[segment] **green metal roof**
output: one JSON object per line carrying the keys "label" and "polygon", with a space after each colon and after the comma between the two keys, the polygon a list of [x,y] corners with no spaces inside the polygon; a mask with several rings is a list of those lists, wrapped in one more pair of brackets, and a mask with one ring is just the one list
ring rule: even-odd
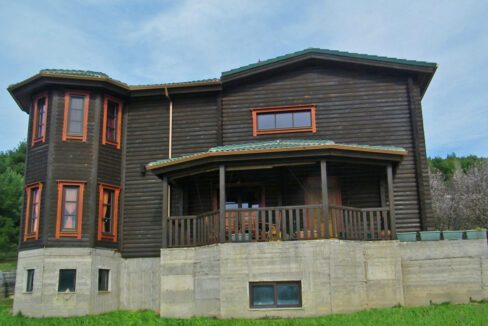
{"label": "green metal roof", "polygon": [[334,56],[351,58],[368,60],[372,61],[392,63],[435,68],[438,67],[436,63],[421,61],[403,59],[380,56],[347,52],[343,51],[332,50],[316,48],[308,48],[303,50],[288,54],[269,59],[237,68],[222,72],[222,77],[223,77],[242,72],[267,65],[285,60],[303,55],[312,53],[332,55]]}
{"label": "green metal roof", "polygon": [[40,74],[50,74],[57,75],[78,76],[93,77],[104,78],[110,78],[107,74],[100,72],[91,71],[87,70],[81,70],[61,69],[44,69],[40,71]]}
{"label": "green metal roof", "polygon": [[406,153],[406,150],[401,147],[391,146],[376,146],[352,144],[337,144],[330,140],[325,140],[317,139],[313,140],[297,139],[282,140],[278,139],[279,140],[263,141],[258,141],[250,143],[235,144],[213,147],[206,152],[201,152],[168,159],[158,160],[147,164],[148,168],[172,162],[182,161],[194,157],[203,156],[208,153],[233,152],[273,149],[300,148],[307,148],[311,149],[315,146],[334,145],[367,150],[368,149],[376,150],[395,151]]}

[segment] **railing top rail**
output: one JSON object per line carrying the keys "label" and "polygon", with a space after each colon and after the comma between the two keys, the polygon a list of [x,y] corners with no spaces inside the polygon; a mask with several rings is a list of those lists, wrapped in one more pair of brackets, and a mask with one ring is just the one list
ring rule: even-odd
{"label": "railing top rail", "polygon": [[360,210],[368,212],[369,211],[373,212],[376,211],[389,211],[389,207],[379,207],[375,208],[363,208]]}
{"label": "railing top rail", "polygon": [[171,220],[188,219],[193,219],[199,217],[196,215],[188,215],[184,216],[169,216],[168,219]]}
{"label": "railing top rail", "polygon": [[322,208],[322,205],[318,204],[314,205],[305,205],[285,206],[269,207],[249,208],[248,208],[226,209],[227,212],[237,212],[250,211],[271,210],[278,210],[297,209],[318,208]]}

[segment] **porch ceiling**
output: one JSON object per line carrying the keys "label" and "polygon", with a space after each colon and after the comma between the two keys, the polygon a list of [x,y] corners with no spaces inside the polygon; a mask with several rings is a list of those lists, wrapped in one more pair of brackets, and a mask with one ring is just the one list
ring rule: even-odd
{"label": "porch ceiling", "polygon": [[146,169],[158,175],[179,171],[211,163],[220,163],[246,161],[250,160],[257,161],[288,158],[335,157],[388,161],[399,161],[407,154],[406,150],[400,147],[390,146],[376,146],[352,144],[338,144],[328,140],[305,140],[295,139],[293,140],[284,140],[262,141],[250,143],[227,145],[210,148],[207,152],[202,152],[153,162],[146,164]]}

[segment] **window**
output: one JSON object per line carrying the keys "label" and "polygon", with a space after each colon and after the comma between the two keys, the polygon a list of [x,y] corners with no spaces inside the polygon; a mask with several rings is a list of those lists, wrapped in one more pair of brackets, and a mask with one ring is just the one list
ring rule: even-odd
{"label": "window", "polygon": [[59,273],[58,292],[74,292],[76,288],[76,269],[61,269],[60,268]]}
{"label": "window", "polygon": [[38,240],[39,230],[39,226],[41,207],[41,196],[43,185],[39,182],[32,184],[26,186],[26,201],[25,214],[24,237],[24,241],[31,240]]}
{"label": "window", "polygon": [[80,140],[85,142],[87,137],[88,107],[89,109],[89,94],[86,92],[65,92],[65,106],[63,130],[62,141],[69,140],[69,139]]}
{"label": "window", "polygon": [[117,149],[120,149],[121,141],[121,129],[122,107],[122,102],[110,96],[106,96],[104,100],[103,130],[102,144],[110,144],[116,146]]}
{"label": "window", "polygon": [[316,105],[300,105],[302,106],[284,107],[262,108],[252,109],[253,127],[253,137],[262,134],[287,133],[292,132],[316,132],[315,113],[316,109]]}
{"label": "window", "polygon": [[28,269],[27,272],[26,289],[25,291],[30,293],[31,292],[33,291],[34,278],[34,274],[35,270],[33,269]]}
{"label": "window", "polygon": [[34,98],[33,105],[33,117],[31,143],[32,146],[39,142],[45,142],[46,132],[47,116],[47,112],[48,100],[47,93],[44,93]]}
{"label": "window", "polygon": [[106,269],[99,269],[98,278],[98,291],[108,291],[110,290],[109,286],[110,276],[110,270]]}
{"label": "window", "polygon": [[106,239],[115,242],[117,241],[117,233],[118,211],[118,205],[120,192],[120,188],[116,186],[104,184],[99,184],[99,208],[98,231],[98,240]]}
{"label": "window", "polygon": [[58,205],[56,227],[56,239],[63,237],[76,237],[77,239],[81,239],[81,232],[84,186],[85,182],[81,181],[58,181]]}
{"label": "window", "polygon": [[301,296],[301,281],[288,281],[286,282],[260,282],[250,283],[250,304],[251,308],[261,308],[284,307],[302,307]]}

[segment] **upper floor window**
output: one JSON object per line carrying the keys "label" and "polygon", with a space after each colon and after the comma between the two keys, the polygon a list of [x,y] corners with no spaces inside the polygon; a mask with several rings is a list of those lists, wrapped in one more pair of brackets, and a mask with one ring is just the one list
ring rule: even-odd
{"label": "upper floor window", "polygon": [[39,232],[39,226],[41,207],[41,203],[42,183],[39,182],[26,186],[26,203],[25,216],[24,237],[24,241],[32,239],[37,240]]}
{"label": "upper floor window", "polygon": [[32,137],[31,144],[33,147],[35,143],[41,142],[45,142],[46,134],[47,116],[48,98],[47,93],[43,93],[34,98],[33,105],[33,114],[32,133]]}
{"label": "upper floor window", "polygon": [[87,137],[88,110],[89,106],[89,93],[86,92],[70,91],[65,93],[65,109],[64,116],[63,133],[62,137],[63,141],[70,139],[86,141]]}
{"label": "upper floor window", "polygon": [[116,243],[117,239],[118,207],[120,188],[118,187],[105,184],[99,184],[99,207],[98,230],[98,240],[107,239]]}
{"label": "upper floor window", "polygon": [[287,133],[292,132],[316,132],[315,113],[316,109],[316,105],[301,105],[299,106],[273,107],[263,108],[257,108],[252,110],[253,126],[253,137],[262,134]]}
{"label": "upper floor window", "polygon": [[83,208],[83,195],[85,182],[81,181],[58,181],[58,207],[56,225],[56,239],[63,237],[76,237],[77,239],[81,239],[82,216]]}
{"label": "upper floor window", "polygon": [[120,150],[121,138],[121,129],[122,107],[122,102],[110,96],[106,96],[104,100],[103,127],[102,144],[110,144],[115,146]]}

